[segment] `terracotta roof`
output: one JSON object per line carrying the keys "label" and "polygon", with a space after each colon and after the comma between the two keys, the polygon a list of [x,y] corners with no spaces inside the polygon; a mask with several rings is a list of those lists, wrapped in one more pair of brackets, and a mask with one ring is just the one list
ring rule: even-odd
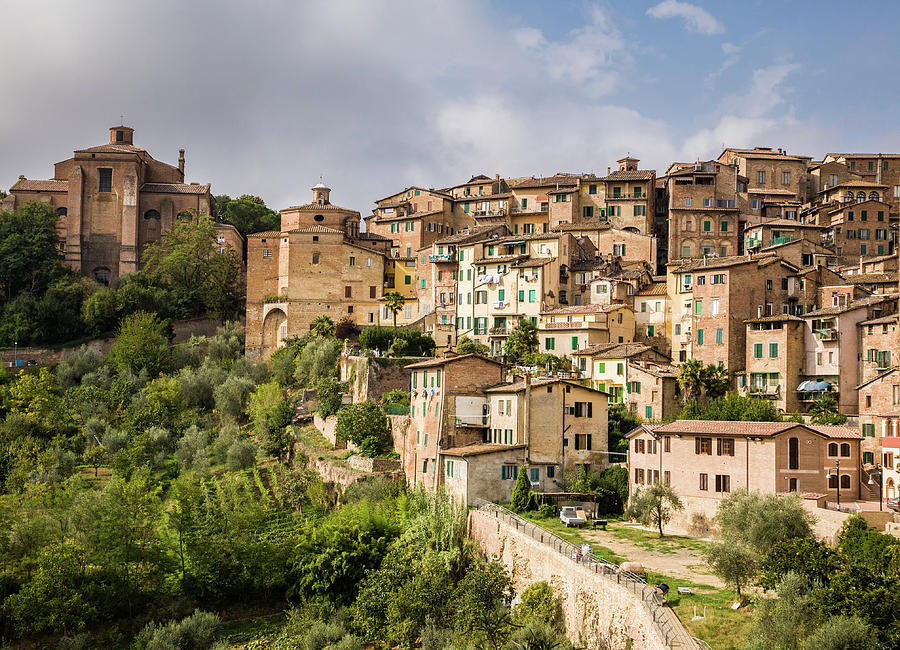
{"label": "terracotta roof", "polygon": [[[431,210],[433,211],[421,212],[417,212],[399,215],[400,214],[392,214],[375,216],[375,221],[378,223],[383,223],[393,221],[397,221],[414,220],[419,218],[436,214],[442,214],[442,210]],[[317,205],[315,204],[307,204],[310,205]],[[343,210],[345,208],[339,208]]]}
{"label": "terracotta roof", "polygon": [[76,150],[75,153],[133,153],[146,152],[145,149],[133,145],[123,144],[105,144],[84,149]]}
{"label": "terracotta roof", "polygon": [[485,225],[483,226],[473,226],[468,229],[440,239],[434,243],[439,244],[468,243],[476,242],[483,238],[486,242],[490,237],[491,233],[498,230],[505,231],[497,240],[507,236],[508,230],[505,226],[495,225]]}
{"label": "terracotta roof", "polygon": [[888,185],[866,180],[850,180],[830,187],[826,190],[823,190],[823,192],[832,190],[843,187],[875,187],[887,189]]}
{"label": "terracotta roof", "polygon": [[888,376],[889,375],[897,372],[898,368],[894,367],[884,372],[857,386],[855,390],[859,390],[870,384],[880,380]]}
{"label": "terracotta roof", "polygon": [[199,195],[208,193],[210,190],[210,184],[199,185],[179,183],[145,183],[141,186],[140,191],[151,193],[197,194]]}
{"label": "terracotta roof", "polygon": [[667,286],[665,282],[656,282],[651,284],[637,292],[636,295],[641,296],[659,296],[666,295],[667,291]]}
{"label": "terracotta roof", "polygon": [[879,294],[851,301],[849,304],[842,306],[833,306],[821,308],[802,315],[804,319],[814,318],[824,316],[836,315],[883,302],[893,301],[897,301],[897,294]]}
{"label": "terracotta roof", "polygon": [[511,186],[515,189],[536,188],[558,185],[575,185],[580,177],[579,175],[564,173],[559,173],[549,177],[534,177],[520,181]]}
{"label": "terracotta roof", "polygon": [[68,180],[48,179],[50,180],[38,180],[20,179],[9,189],[19,191],[64,192],[68,192]]}
{"label": "terracotta roof", "polygon": [[890,272],[888,273],[877,273],[855,274],[844,276],[846,284],[857,284],[872,283],[879,284],[890,283],[894,284],[898,282],[898,272]]}
{"label": "terracotta roof", "polygon": [[264,232],[251,233],[246,236],[249,238],[257,238],[278,237],[281,235],[281,231],[262,231]]}
{"label": "terracotta roof", "polygon": [[712,258],[694,259],[683,263],[673,271],[679,273],[701,271],[708,269],[713,269],[730,267],[750,263],[759,263],[780,259],[773,254],[761,256],[736,256],[716,258]]}
{"label": "terracotta roof", "polygon": [[471,354],[443,357],[417,362],[403,367],[408,368],[424,368],[435,367],[474,357],[481,359],[483,361],[499,365],[504,365],[499,362],[491,358],[485,357],[473,353]]}
{"label": "terracotta roof", "polygon": [[[532,388],[553,384],[564,383],[582,389],[598,393],[603,392],[598,390],[584,385],[576,381],[558,378],[541,378],[539,379],[532,379],[531,384]],[[524,379],[513,382],[500,384],[488,388],[485,392],[499,393],[512,392],[518,392],[524,390],[526,386]]]}
{"label": "terracotta roof", "polygon": [[609,223],[586,224],[561,223],[550,229],[552,232],[579,231],[596,231],[613,229]]}
{"label": "terracotta roof", "polygon": [[555,260],[555,256],[550,258],[544,258],[526,259],[517,262],[513,262],[511,266],[514,268],[529,268],[543,266]]}
{"label": "terracotta roof", "polygon": [[748,193],[751,194],[773,195],[776,196],[796,196],[796,192],[789,190],[785,190],[770,188],[751,188],[753,189],[748,189]]}
{"label": "terracotta roof", "polygon": [[313,225],[311,226],[285,231],[291,233],[318,233],[341,234],[345,234],[342,230],[319,225]]}
{"label": "terracotta roof", "polygon": [[457,447],[440,450],[440,454],[444,455],[459,456],[471,456],[502,452],[523,450],[527,447],[524,445],[504,445],[484,443],[475,443],[467,446]]}
{"label": "terracotta roof", "polygon": [[[627,343],[605,343],[592,345],[582,349],[573,352],[574,355],[583,356],[590,356],[593,358],[629,358],[653,349],[650,345],[634,342]],[[660,353],[664,358],[667,355]]]}
{"label": "terracotta roof", "polygon": [[612,304],[608,305],[590,304],[577,306],[569,306],[540,311],[542,315],[572,314],[589,313],[605,313],[622,309],[632,309],[624,304]]}
{"label": "terracotta roof", "polygon": [[822,226],[813,224],[807,224],[796,220],[780,218],[766,221],[746,227],[745,232],[761,227],[770,226],[790,227],[807,228],[822,228]]}
{"label": "terracotta roof", "polygon": [[392,239],[375,233],[367,232],[359,232],[358,239],[368,240],[385,241],[392,241]]}
{"label": "terracotta roof", "polygon": [[749,319],[745,319],[743,323],[756,323],[775,322],[796,321],[803,322],[803,319],[798,316],[790,314],[776,314],[774,315]]}
{"label": "terracotta roof", "polygon": [[656,377],[665,378],[677,378],[678,369],[674,364],[660,363],[649,361],[633,360],[629,359],[627,362],[630,367],[640,370]]}
{"label": "terracotta roof", "polygon": [[723,151],[723,155],[727,152],[731,152],[737,156],[750,159],[772,159],[797,161],[799,162],[812,160],[812,156],[801,156],[787,155],[786,152],[779,152],[768,149],[746,149],[728,148]]}
{"label": "terracotta roof", "polygon": [[360,212],[346,208],[329,203],[321,204],[314,202],[296,206],[291,206],[282,210],[298,210],[325,211],[342,211],[358,214]]}
{"label": "terracotta roof", "polygon": [[898,314],[895,313],[890,315],[859,322],[857,325],[861,326],[883,324],[889,324],[898,322]]}
{"label": "terracotta roof", "polygon": [[[655,170],[628,170],[624,171],[614,171],[599,180],[610,181],[621,181],[644,180],[651,180],[655,175]],[[636,197],[639,198],[645,199],[648,197]],[[636,198],[634,197],[621,197],[624,198]]]}
{"label": "terracotta roof", "polygon": [[522,255],[508,255],[504,256],[485,257],[476,259],[473,262],[481,264],[501,262],[508,262],[518,260],[526,261]]}
{"label": "terracotta roof", "polygon": [[678,420],[658,427],[653,431],[657,434],[716,435],[727,435],[757,437],[767,437],[776,435],[797,427],[802,427],[813,431],[828,438],[851,439],[858,439],[862,437],[855,427],[810,425],[793,422],[755,422],[733,421],[697,420]]}

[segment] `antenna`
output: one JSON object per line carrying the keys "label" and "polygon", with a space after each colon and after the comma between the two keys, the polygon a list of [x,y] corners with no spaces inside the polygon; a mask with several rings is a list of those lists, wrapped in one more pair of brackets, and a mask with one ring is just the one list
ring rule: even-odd
{"label": "antenna", "polygon": [[120,126],[124,126],[124,114],[120,114]]}

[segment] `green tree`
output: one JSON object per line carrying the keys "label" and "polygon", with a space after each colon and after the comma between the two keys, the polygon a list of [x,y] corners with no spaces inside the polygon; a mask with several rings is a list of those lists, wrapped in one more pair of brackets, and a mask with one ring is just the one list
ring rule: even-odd
{"label": "green tree", "polygon": [[765,494],[743,490],[733,492],[720,502],[716,518],[723,538],[738,540],[745,543],[758,553],[764,553],[778,542],[791,539],[812,537],[812,529],[813,517],[802,505],[800,498],[795,494],[787,495]]}
{"label": "green tree", "polygon": [[611,457],[611,460],[616,461],[626,460],[625,454],[628,449],[628,441],[624,436],[639,425],[641,421],[639,417],[623,404],[614,404],[609,406],[608,413],[608,435],[609,451],[619,453]]}
{"label": "green tree", "polygon": [[314,336],[327,338],[329,337],[333,337],[335,333],[335,324],[332,318],[326,315],[320,315],[313,320],[311,327],[311,331]]}
{"label": "green tree", "polygon": [[703,405],[698,401],[692,401],[686,404],[679,416],[679,419],[723,420],[738,421],[764,421],[779,422],[783,420],[771,400],[743,396],[735,392],[729,392],[726,396],[715,399]]}
{"label": "green tree", "polygon": [[217,217],[219,221],[232,225],[245,237],[251,233],[280,230],[280,215],[272,209],[268,208],[260,197],[245,194],[233,200],[227,195],[219,195],[215,197],[217,210]]}
{"label": "green tree", "polygon": [[120,373],[127,369],[135,373],[145,370],[152,377],[169,369],[171,362],[167,326],[154,315],[146,312],[135,312],[124,319],[117,332],[115,341],[108,356],[109,363],[118,369]]}
{"label": "green tree", "polygon": [[519,470],[515,484],[512,491],[511,500],[511,509],[517,512],[521,512],[529,509],[531,497],[531,491],[527,467],[523,465]]}
{"label": "green tree", "polygon": [[335,431],[338,438],[342,440],[347,440],[362,448],[365,444],[370,456],[389,450],[392,443],[391,432],[389,422],[382,409],[374,401],[368,400],[361,403],[349,405],[338,412],[338,418]]}
{"label": "green tree", "polygon": [[828,392],[821,397],[813,402],[809,409],[810,419],[812,424],[821,425],[842,425],[847,423],[847,416],[839,412],[837,399],[834,393]]}
{"label": "green tree", "polygon": [[876,635],[876,631],[859,616],[843,616],[839,615],[831,617],[815,629],[807,639],[803,647],[806,650],[868,650],[873,647],[873,639]]}
{"label": "green tree", "polygon": [[94,444],[86,449],[83,455],[83,462],[88,465],[94,468],[96,478],[98,475],[99,467],[108,462],[108,454],[105,448],[98,444]]}
{"label": "green tree", "polygon": [[316,393],[319,414],[322,418],[326,418],[338,412],[342,404],[341,385],[337,380],[331,377],[324,377],[319,379],[316,385]]}
{"label": "green tree", "polygon": [[538,350],[539,344],[537,330],[536,326],[529,320],[525,318],[520,318],[517,324],[512,330],[507,338],[507,342],[505,348],[506,355],[514,362],[520,364],[525,364]]}
{"label": "green tree", "polygon": [[516,623],[522,625],[526,624],[530,621],[535,620],[554,627],[559,626],[563,618],[561,602],[554,592],[553,587],[544,580],[530,584],[521,594],[520,601],[516,606],[513,613],[513,618]]}
{"label": "green tree", "polygon": [[404,296],[399,291],[392,291],[384,295],[385,307],[391,312],[393,319],[393,323],[395,330],[397,327],[397,314],[403,309],[405,302]]}
{"label": "green tree", "polygon": [[671,487],[657,482],[651,486],[639,490],[632,495],[631,503],[625,513],[628,518],[637,520],[645,526],[658,528],[660,538],[664,535],[663,528],[670,520],[673,512],[683,510],[682,501]]}
{"label": "green tree", "polygon": [[758,602],[753,614],[747,647],[753,650],[793,650],[803,647],[803,643],[820,620],[820,615],[815,605],[812,588],[807,578],[790,572],[777,586],[778,598],[765,598]]}
{"label": "green tree", "polygon": [[5,300],[10,301],[25,290],[36,295],[41,294],[50,281],[62,271],[61,256],[58,246],[59,236],[56,230],[57,216],[54,207],[45,203],[30,202],[12,212],[3,212],[0,216],[0,289]]}
{"label": "green tree", "polygon": [[240,265],[237,253],[228,247],[220,254],[214,222],[210,217],[198,216],[190,219],[178,219],[174,228],[164,233],[159,241],[150,243],[145,247],[143,255],[145,266],[143,273],[154,283],[168,288],[179,308],[190,314],[199,315],[204,312],[215,316],[223,321],[238,313],[242,288],[239,283]]}
{"label": "green tree", "polygon": [[490,351],[486,345],[480,341],[474,341],[467,336],[460,336],[456,341],[456,350],[457,354],[477,354],[483,357],[489,356]]}
{"label": "green tree", "polygon": [[342,347],[341,343],[334,338],[316,338],[305,345],[300,352],[295,361],[295,378],[299,387],[314,387],[319,379],[323,377],[337,377],[338,361]]}
{"label": "green tree", "polygon": [[827,585],[832,577],[838,570],[840,559],[837,553],[823,542],[812,537],[794,537],[786,540],[778,541],[763,553],[759,562],[759,574],[758,583],[765,589],[774,589],[789,573],[793,572],[803,576],[811,583]]}
{"label": "green tree", "polygon": [[692,358],[681,363],[678,368],[677,380],[682,390],[683,398],[686,403],[700,400],[705,374],[702,362],[697,359]]}
{"label": "green tree", "polygon": [[741,588],[749,583],[756,574],[758,557],[757,553],[743,544],[730,541],[718,541],[709,545],[704,551],[704,557],[715,575],[723,579],[726,583],[734,588],[739,600],[741,597]]}
{"label": "green tree", "polygon": [[710,400],[716,399],[723,396],[727,393],[731,384],[730,373],[721,362],[715,365],[709,363],[704,370],[702,381],[703,386],[706,397]]}
{"label": "green tree", "polygon": [[290,424],[293,413],[291,403],[287,400],[281,387],[277,382],[269,382],[258,386],[255,392],[251,395],[247,411],[257,431],[263,437],[265,450],[271,454],[282,458],[288,450],[290,438],[285,432],[286,427]]}

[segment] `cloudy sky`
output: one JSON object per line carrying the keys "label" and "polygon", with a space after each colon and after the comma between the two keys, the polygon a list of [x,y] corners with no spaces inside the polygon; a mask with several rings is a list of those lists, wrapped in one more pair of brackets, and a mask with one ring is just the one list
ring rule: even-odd
{"label": "cloudy sky", "polygon": [[131,2],[92,0],[85,2],[31,0],[3,5],[0,123],[0,187],[8,188],[21,173],[32,179],[52,177],[52,163],[69,157],[72,150],[103,143],[121,114],[135,131],[135,141],[158,159],[175,164],[178,148],[186,148],[189,181],[211,182],[215,193],[260,195],[275,209],[307,201],[320,174],[333,189],[333,202],[369,213],[375,200],[410,185],[439,187],[461,182],[476,173],[515,176],[604,170],[627,152],[661,173],[671,161],[717,156],[724,145],[781,147],[819,157],[829,151],[900,151],[900,125],[897,118],[900,3],[872,2],[873,11],[847,12],[845,2],[697,1],[625,2],[486,0],[210,0]]}

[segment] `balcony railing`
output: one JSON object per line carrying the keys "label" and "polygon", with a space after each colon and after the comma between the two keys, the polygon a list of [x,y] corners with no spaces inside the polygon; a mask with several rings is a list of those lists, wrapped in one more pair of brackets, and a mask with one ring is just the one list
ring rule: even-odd
{"label": "balcony railing", "polygon": [[773,237],[770,241],[770,245],[773,246],[781,244],[790,242],[798,239],[798,237],[792,236],[782,236],[778,237]]}
{"label": "balcony railing", "polygon": [[839,331],[832,329],[822,329],[816,331],[816,335],[820,340],[825,341],[833,341],[839,339]]}
{"label": "balcony railing", "polygon": [[464,414],[455,416],[455,427],[488,427],[490,424],[490,414],[468,415]]}
{"label": "balcony railing", "polygon": [[544,329],[607,329],[603,323],[591,321],[574,321],[572,322],[548,322],[541,326]]}
{"label": "balcony railing", "polygon": [[489,331],[490,335],[501,336],[506,336],[509,334],[510,330],[505,327],[492,327]]}
{"label": "balcony railing", "polygon": [[449,253],[443,254],[431,254],[427,256],[429,261],[438,263],[443,262],[451,262],[455,261],[455,254]]}

